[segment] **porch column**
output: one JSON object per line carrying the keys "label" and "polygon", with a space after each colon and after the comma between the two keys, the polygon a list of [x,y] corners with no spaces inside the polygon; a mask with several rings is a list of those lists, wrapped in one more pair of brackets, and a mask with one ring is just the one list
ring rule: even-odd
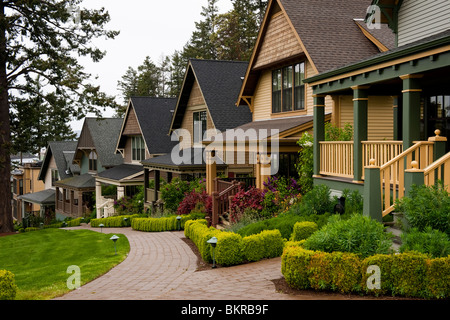
{"label": "porch column", "polygon": [[59,207],[59,188],[57,187],[55,187],[55,213],[56,211]]}
{"label": "porch column", "polygon": [[99,218],[103,215],[101,215],[101,211],[104,211],[104,209],[98,209],[99,206],[103,205],[102,196],[102,187],[100,182],[96,181],[96,192],[95,190],[96,198],[96,205],[97,211],[96,209],[97,218]]}
{"label": "porch column", "polygon": [[313,175],[316,176],[320,175],[320,142],[325,140],[325,95],[313,95],[314,101],[314,106],[313,104],[314,109],[313,120],[313,136],[314,134],[313,157]]}
{"label": "porch column", "polygon": [[405,150],[413,145],[413,141],[417,141],[420,140],[420,116],[421,96],[422,90],[420,84],[420,79],[424,76],[421,74],[408,74],[400,77],[403,81],[403,92],[402,90],[403,98],[403,146]]}
{"label": "porch column", "polygon": [[[80,191],[78,191],[78,217],[83,217],[83,193]],[[100,192],[101,194],[101,191]]]}
{"label": "porch column", "polygon": [[74,198],[74,192],[73,190],[69,190],[70,202],[69,201],[70,205],[70,214],[71,216],[75,214],[75,212],[73,212]]}
{"label": "porch column", "polygon": [[360,182],[363,174],[362,157],[362,141],[367,141],[368,137],[368,92],[369,86],[356,86],[352,88],[353,90],[354,114],[354,180],[356,182]]}
{"label": "porch column", "polygon": [[125,195],[125,187],[123,186],[118,186],[117,189],[117,198],[118,200],[124,197]]}
{"label": "porch column", "polygon": [[216,178],[217,174],[217,168],[215,158],[215,150],[211,150],[213,151],[207,151],[206,156],[206,189],[207,193],[211,195],[213,191],[216,191],[214,187],[214,179]]}
{"label": "porch column", "polygon": [[158,192],[160,189],[160,170],[155,170],[154,173],[154,180],[155,184],[154,193],[154,201],[156,202],[158,199]]}
{"label": "porch column", "polygon": [[149,169],[145,168],[144,169],[144,204],[146,204],[148,200],[147,191],[147,190],[149,187]]}

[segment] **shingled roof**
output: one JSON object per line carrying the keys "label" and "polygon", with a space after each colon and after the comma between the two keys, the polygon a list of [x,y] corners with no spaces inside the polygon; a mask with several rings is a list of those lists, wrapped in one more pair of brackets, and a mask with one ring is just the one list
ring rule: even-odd
{"label": "shingled roof", "polygon": [[314,1],[312,0],[278,0],[284,9],[313,63],[319,73],[339,67],[365,58],[376,54],[380,52],[376,46],[369,40],[364,35],[358,26],[355,24],[354,19],[361,18],[365,18],[368,8],[371,4],[373,0],[347,0],[343,1],[327,0]]}
{"label": "shingled roof", "polygon": [[252,120],[252,115],[249,108],[236,108],[235,103],[242,85],[242,79],[245,75],[249,62],[231,61],[209,60],[191,59],[187,68],[185,79],[170,130],[175,130],[180,128],[184,115],[193,85],[197,81],[206,104],[216,129],[223,131],[239,126]]}
{"label": "shingled roof", "polygon": [[[58,171],[59,175],[61,179],[65,179],[71,177],[74,173],[76,174],[80,172],[80,167],[77,165],[72,163],[75,152],[77,145],[77,141],[52,141],[54,142],[49,142],[43,162],[39,175],[38,179],[43,181],[45,177],[47,171],[52,157],[53,155]],[[70,174],[65,172],[70,169]]]}
{"label": "shingled roof", "polygon": [[172,117],[172,113],[175,109],[177,100],[176,98],[137,97],[131,97],[130,102],[134,110],[144,139],[147,147],[150,154],[165,154],[170,152],[177,142],[172,142],[170,137],[168,134]]}

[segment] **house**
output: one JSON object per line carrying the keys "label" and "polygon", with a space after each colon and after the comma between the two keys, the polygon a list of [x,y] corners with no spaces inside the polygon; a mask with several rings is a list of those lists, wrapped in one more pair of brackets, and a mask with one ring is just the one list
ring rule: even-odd
{"label": "house", "polygon": [[[296,144],[304,132],[313,133],[313,121],[315,106],[313,87],[304,80],[326,70],[377,54],[393,43],[394,35],[388,27],[376,32],[368,32],[360,22],[365,16],[365,9],[370,5],[370,1],[351,0],[341,4],[331,0],[319,1],[271,0],[268,5],[255,46],[236,104],[239,108],[250,108],[252,115],[251,121],[233,130],[254,130],[254,146],[269,143],[268,148],[250,150],[250,138],[246,143],[246,151],[251,153],[247,158],[253,160],[257,188],[261,188],[270,175],[280,175],[288,177],[296,177],[295,163],[301,148]],[[340,104],[349,103],[327,96],[322,103],[324,110],[324,121],[330,121],[340,127],[344,127],[346,123],[351,122],[346,112],[338,113]],[[391,110],[393,102],[390,96],[385,105],[386,110]],[[382,122],[390,122],[389,116],[383,118]],[[386,132],[381,132],[376,138],[381,138]],[[227,141],[226,137],[222,134],[222,140]],[[213,175],[208,180],[212,184]],[[211,170],[215,173],[214,164]],[[270,146],[275,147],[272,152]]]}
{"label": "house", "polygon": [[93,194],[95,191],[95,175],[99,173],[124,163],[121,154],[115,154],[115,150],[118,138],[122,125],[123,119],[115,118],[95,119],[97,118],[86,118],[73,156],[73,164],[77,165],[80,169],[80,174],[61,180],[54,182],[56,193],[56,214],[57,218],[71,217],[74,218],[89,214],[93,210],[95,201]]}
{"label": "house", "polygon": [[[121,127],[120,133],[115,144],[115,153],[120,155],[123,159],[123,163],[115,167],[99,173],[95,176],[96,184],[96,199],[97,217],[108,216],[114,213],[114,199],[119,199],[126,195],[133,196],[136,192],[136,186],[144,186],[144,169],[141,162],[146,159],[150,159],[170,153],[176,142],[171,140],[168,132],[172,117],[176,104],[176,98],[132,97],[129,102]],[[102,186],[109,186],[116,186],[117,190],[116,196],[103,198],[102,191]],[[172,177],[172,172],[162,174],[161,178],[169,181]],[[150,170],[146,179],[154,179],[154,171]],[[148,191],[145,196],[149,199],[154,196],[154,191]]]}
{"label": "house", "polygon": [[37,212],[39,213],[41,209],[40,205],[32,202],[29,202],[22,197],[31,193],[38,192],[44,189],[44,184],[38,180],[39,173],[42,163],[43,162],[30,162],[19,166],[11,172],[11,178],[12,182],[11,184],[13,217],[20,222],[29,215]]}
{"label": "house", "polygon": [[55,212],[55,182],[64,179],[69,178],[80,173],[80,168],[72,163],[77,143],[76,141],[55,141],[49,143],[42,162],[38,176],[38,180],[44,182],[44,188],[40,191],[35,190],[34,192],[20,196],[21,200],[27,203],[40,206],[40,217],[50,219],[52,218]]}
{"label": "house", "polygon": [[[187,66],[184,80],[167,133],[176,143],[175,147],[166,155],[145,160],[141,162],[144,167],[146,176],[153,170],[155,174],[155,193],[159,188],[159,179],[161,172],[171,175],[175,174],[186,180],[201,177],[206,175],[205,149],[202,143],[204,140],[230,128],[234,128],[251,121],[251,114],[247,107],[237,109],[234,104],[239,92],[248,63],[244,62],[191,59]],[[246,165],[227,166],[221,163],[218,167],[220,173],[227,176],[244,175],[252,175],[253,167]],[[151,206],[150,201],[155,201],[159,198],[156,193],[154,198],[146,198],[146,206]],[[146,180],[145,188],[149,188]]]}
{"label": "house", "polygon": [[[450,186],[450,145],[446,138],[450,133],[450,7],[449,1],[395,0],[371,1],[369,11],[364,5],[360,5],[361,12],[367,13],[365,20],[358,23],[374,27],[390,28],[395,36],[394,46],[350,63],[330,67],[317,74],[308,76],[305,81],[313,90],[317,106],[314,110],[314,179],[316,184],[325,184],[340,192],[345,188],[359,190],[364,194],[364,212],[378,219],[392,212],[395,200],[404,197],[412,183],[433,185],[437,179],[443,180],[446,185]],[[346,113],[354,125],[354,142],[324,142],[324,101],[329,99],[344,102],[335,106],[335,114],[341,114],[341,120]],[[394,102],[390,111],[386,107],[389,102],[381,97],[392,96]],[[388,124],[381,119],[386,117],[392,119]],[[355,42],[353,47],[359,47],[359,43]]]}

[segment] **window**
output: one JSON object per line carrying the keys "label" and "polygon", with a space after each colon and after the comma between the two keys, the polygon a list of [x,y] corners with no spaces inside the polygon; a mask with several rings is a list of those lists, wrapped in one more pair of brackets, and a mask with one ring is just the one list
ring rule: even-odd
{"label": "window", "polygon": [[199,112],[194,112],[193,115],[193,136],[194,134],[193,140],[194,144],[196,143],[200,143],[203,139],[205,133],[207,129],[207,113],[206,111],[203,111]]}
{"label": "window", "polygon": [[97,171],[97,155],[95,151],[91,151],[90,155],[89,156],[89,171]]}
{"label": "window", "polygon": [[59,174],[58,170],[54,169],[53,168],[51,172],[52,182],[52,186],[54,186],[55,182],[59,180]]}
{"label": "window", "polygon": [[145,144],[143,139],[142,136],[135,136],[137,137],[132,137],[132,160],[135,161],[140,161],[145,160]]}
{"label": "window", "polygon": [[275,113],[303,110],[305,109],[305,95],[304,78],[305,66],[303,62],[275,70],[272,73],[272,112]]}

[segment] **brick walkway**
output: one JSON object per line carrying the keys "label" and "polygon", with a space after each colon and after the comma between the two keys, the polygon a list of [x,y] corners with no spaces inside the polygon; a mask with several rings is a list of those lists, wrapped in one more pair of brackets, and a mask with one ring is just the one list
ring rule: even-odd
{"label": "brick walkway", "polygon": [[59,298],[61,300],[185,300],[267,300],[289,299],[294,297],[276,292],[272,280],[281,278],[281,259],[277,258],[248,264],[225,268],[220,268],[196,272],[197,264],[197,257],[183,240],[184,236],[183,232],[148,233],[135,231],[129,228],[107,229],[107,233],[120,233],[126,235],[130,243],[130,252],[127,258],[120,264],[101,277]]}

